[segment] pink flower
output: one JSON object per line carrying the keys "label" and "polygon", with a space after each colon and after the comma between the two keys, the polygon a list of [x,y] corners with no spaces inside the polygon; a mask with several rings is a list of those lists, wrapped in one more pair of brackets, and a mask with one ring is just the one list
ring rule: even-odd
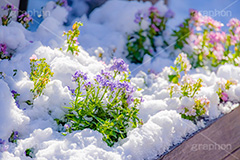
{"label": "pink flower", "polygon": [[216,29],[214,30],[219,31],[223,25],[223,24],[217,21],[216,21],[210,17],[208,16],[204,16],[203,19],[202,23],[204,23],[202,24],[210,28],[211,29]]}
{"label": "pink flower", "polygon": [[181,106],[177,108],[177,112],[183,114],[185,114],[185,108],[187,108],[183,105],[181,105]]}
{"label": "pink flower", "polygon": [[183,76],[181,82],[186,83],[193,84],[197,82],[193,79],[192,78],[190,75],[187,74]]}
{"label": "pink flower", "polygon": [[196,116],[196,110],[194,108],[190,108],[192,109],[189,109],[188,113],[187,111],[186,114],[188,116]]}
{"label": "pink flower", "polygon": [[226,25],[229,27],[233,27],[231,28],[236,27],[240,26],[240,22],[237,18],[234,18],[230,19],[229,23]]}
{"label": "pink flower", "polygon": [[158,29],[160,28],[158,28],[153,24],[150,26],[157,32],[161,31]]}
{"label": "pink flower", "polygon": [[215,43],[224,42],[225,42],[226,38],[225,39],[226,35],[225,32],[215,32],[211,31],[213,32],[209,32],[208,37],[210,39],[209,42],[213,44]]}
{"label": "pink flower", "polygon": [[9,53],[7,51],[6,52],[7,48],[6,44],[0,44],[0,53],[5,54],[5,55]]}
{"label": "pink flower", "polygon": [[157,8],[153,6],[152,5],[149,9],[150,14],[152,12],[159,14],[159,12]]}
{"label": "pink flower", "polygon": [[34,54],[28,59],[33,60],[37,60],[37,56]]}
{"label": "pink flower", "polygon": [[228,94],[226,92],[222,92],[221,98],[225,103],[228,99]]}
{"label": "pink flower", "polygon": [[79,43],[77,37],[75,37],[74,36],[73,41],[75,41],[76,45],[80,44]]}
{"label": "pink flower", "polygon": [[213,47],[213,53],[217,58],[219,61],[223,59],[224,46],[221,44],[217,43],[216,46]]}

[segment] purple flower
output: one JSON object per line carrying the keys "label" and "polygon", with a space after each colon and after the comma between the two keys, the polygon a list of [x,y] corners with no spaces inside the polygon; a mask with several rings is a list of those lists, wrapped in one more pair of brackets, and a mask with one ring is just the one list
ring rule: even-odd
{"label": "purple flower", "polygon": [[135,15],[135,19],[134,22],[137,23],[141,22],[142,19],[146,19],[148,17],[147,13],[142,12],[144,11],[139,10]]}
{"label": "purple flower", "polygon": [[69,124],[65,124],[64,126],[65,130],[69,130],[71,127],[71,125]]}
{"label": "purple flower", "polygon": [[75,94],[75,90],[70,88],[71,87],[67,86],[69,91],[70,91],[73,96]]}
{"label": "purple flower", "polygon": [[27,23],[33,20],[31,17],[24,17],[23,21],[26,23]]}
{"label": "purple flower", "polygon": [[11,91],[12,95],[12,96],[15,100],[15,102],[18,108],[20,108],[19,102],[20,101],[15,99],[21,94],[19,94],[14,90]]}
{"label": "purple flower", "polygon": [[134,100],[132,95],[128,95],[127,100],[128,106],[131,102],[135,101]]}
{"label": "purple flower", "polygon": [[5,144],[5,140],[1,139],[0,140],[0,145],[4,145]]}
{"label": "purple flower", "polygon": [[117,88],[122,89],[125,91],[129,92],[127,93],[131,93],[135,92],[135,90],[133,86],[128,82],[124,81],[125,82],[118,82],[117,84]]}
{"label": "purple flower", "polygon": [[84,84],[84,89],[86,90],[88,88],[92,87],[93,85],[90,81]]}
{"label": "purple flower", "polygon": [[102,75],[107,79],[111,79],[112,77],[112,75],[108,72],[103,71],[105,70],[101,70],[101,75]]}
{"label": "purple flower", "polygon": [[109,70],[111,71],[126,72],[128,71],[128,66],[124,61],[123,59],[118,59],[114,58],[113,64],[110,68]]}
{"label": "purple flower", "polygon": [[164,17],[167,18],[173,18],[175,14],[170,8],[165,14]]}
{"label": "purple flower", "polygon": [[114,91],[116,89],[117,85],[117,84],[113,82],[109,82],[108,85],[110,87],[111,91]]}
{"label": "purple flower", "polygon": [[80,79],[78,78],[81,78],[85,80],[87,80],[87,74],[82,72],[79,70],[80,71],[76,71],[74,75],[72,75],[72,81],[76,81]]}
{"label": "purple flower", "polygon": [[20,108],[19,100],[16,100],[15,102],[17,107]]}
{"label": "purple flower", "polygon": [[103,79],[104,78],[100,75],[96,75],[95,79],[98,83],[102,83]]}
{"label": "purple flower", "polygon": [[160,23],[162,22],[162,20],[155,16],[154,15],[153,22]]}
{"label": "purple flower", "polygon": [[7,48],[6,44],[0,44],[0,55],[1,53],[6,55],[7,54],[8,54],[7,50],[6,52]]}
{"label": "purple flower", "polygon": [[71,7],[68,6],[68,4],[67,0],[58,0],[56,4],[61,5],[59,6],[64,7],[69,11],[71,11]]}
{"label": "purple flower", "polygon": [[15,5],[7,4],[6,6],[2,6],[3,11],[4,10],[11,9],[11,11],[17,11],[17,9],[13,6]]}
{"label": "purple flower", "polygon": [[17,17],[22,20],[23,20],[24,23],[27,23],[32,21],[33,20],[31,16],[26,12]]}
{"label": "purple flower", "polygon": [[184,24],[182,23],[178,25],[178,27],[183,28],[184,26]]}
{"label": "purple flower", "polygon": [[15,94],[19,94],[14,90],[11,91],[13,98]]}
{"label": "purple flower", "polygon": [[159,32],[160,31],[159,28],[156,27],[155,24],[151,24],[151,27],[156,31],[154,32]]}
{"label": "purple flower", "polygon": [[144,102],[144,100],[141,96],[141,100],[139,101]]}
{"label": "purple flower", "polygon": [[17,140],[19,136],[18,131],[14,131],[13,134],[13,140]]}
{"label": "purple flower", "polygon": [[22,17],[27,16],[27,12],[24,13],[18,16],[18,18],[24,18]]}

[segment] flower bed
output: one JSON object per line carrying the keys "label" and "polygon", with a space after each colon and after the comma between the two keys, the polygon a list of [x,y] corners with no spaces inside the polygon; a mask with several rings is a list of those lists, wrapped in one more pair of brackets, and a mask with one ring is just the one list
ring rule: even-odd
{"label": "flower bed", "polygon": [[[43,10],[52,13],[46,16],[35,33],[27,30],[30,20],[28,15],[24,14],[20,23],[12,22],[0,27],[0,91],[0,124],[0,158],[5,159],[26,159],[30,158],[43,159],[73,159],[77,157],[84,159],[152,159],[166,152],[170,147],[180,143],[189,135],[205,127],[209,122],[223,114],[228,113],[239,105],[240,89],[240,73],[238,63],[233,56],[228,59],[217,59],[208,39],[200,43],[209,42],[208,50],[210,56],[198,58],[198,65],[191,59],[198,53],[194,52],[181,53],[185,47],[189,47],[191,43],[191,37],[186,41],[181,42],[182,48],[172,47],[171,43],[175,43],[179,36],[187,25],[185,25],[174,32],[167,27],[167,21],[175,15],[160,1],[154,6],[148,3],[117,1],[109,1],[91,14],[89,19],[83,16],[80,21],[73,23],[71,27],[63,27],[69,8],[65,0],[55,2],[49,2]],[[232,54],[237,55],[239,39],[234,44],[237,49],[228,51],[226,57]],[[199,12],[191,12],[191,19]],[[211,65],[210,61],[217,62],[215,66]],[[202,24],[197,27],[209,27]]]}

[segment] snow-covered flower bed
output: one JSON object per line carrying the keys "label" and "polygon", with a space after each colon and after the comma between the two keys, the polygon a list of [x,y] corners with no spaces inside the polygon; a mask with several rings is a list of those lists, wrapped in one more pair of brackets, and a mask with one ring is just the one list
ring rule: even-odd
{"label": "snow-covered flower bed", "polygon": [[[240,70],[237,62],[239,57],[235,61],[230,57],[232,64],[220,64],[212,70],[205,68],[193,68],[186,55],[172,45],[176,40],[176,36],[171,36],[171,31],[161,22],[174,15],[160,0],[153,8],[149,2],[109,1],[101,7],[91,13],[89,19],[85,16],[76,18],[72,25],[67,27],[62,24],[66,21],[69,8],[64,1],[48,2],[44,9],[50,12],[39,26],[35,33],[27,30],[31,18],[24,14],[20,23],[12,22],[0,26],[0,159],[104,159],[153,159],[167,151],[171,147],[180,143],[189,135],[206,126],[209,121],[229,112],[238,106],[240,101]],[[146,20],[145,27],[151,26],[153,28],[144,30],[149,33],[150,39],[157,42],[153,45],[147,40],[145,46],[149,46],[142,55],[142,64],[129,63],[127,50],[128,36],[139,29],[146,17],[143,13],[148,12],[151,7],[150,17],[151,21]],[[228,37],[235,37],[235,51],[239,51],[239,41],[237,33]],[[231,27],[235,26],[239,28],[238,21],[233,21]],[[188,43],[183,50],[192,45],[190,36]],[[165,27],[159,34],[159,28]],[[212,51],[210,45],[209,54]],[[238,33],[234,27],[234,32]],[[224,60],[223,55],[220,60]],[[83,23],[74,23],[78,21]]]}

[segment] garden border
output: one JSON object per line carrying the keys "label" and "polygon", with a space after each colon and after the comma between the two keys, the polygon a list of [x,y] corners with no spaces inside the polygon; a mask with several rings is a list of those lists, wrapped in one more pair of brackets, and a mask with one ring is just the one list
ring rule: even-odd
{"label": "garden border", "polygon": [[240,160],[240,107],[237,107],[236,109],[220,118],[215,122],[204,129],[178,146],[167,154],[160,157],[156,160],[177,160],[175,159],[182,160],[213,160],[217,159],[232,160]]}

